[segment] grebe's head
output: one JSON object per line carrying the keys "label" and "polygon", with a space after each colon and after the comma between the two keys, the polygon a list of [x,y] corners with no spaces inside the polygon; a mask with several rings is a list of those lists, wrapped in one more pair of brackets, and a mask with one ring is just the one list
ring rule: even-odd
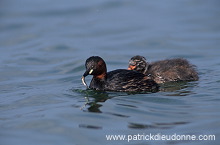
{"label": "grebe's head", "polygon": [[146,58],[142,56],[137,55],[133,57],[129,60],[129,63],[128,70],[135,70],[142,73],[145,73],[147,69],[148,65],[147,61],[146,63]]}
{"label": "grebe's head", "polygon": [[107,71],[105,62],[104,61],[101,57],[97,56],[93,56],[91,57],[90,57],[87,59],[85,64],[86,70],[82,77],[82,81],[85,86],[87,86],[86,82],[85,81],[85,77],[88,75],[92,75],[97,78],[99,79],[103,79],[106,75]]}

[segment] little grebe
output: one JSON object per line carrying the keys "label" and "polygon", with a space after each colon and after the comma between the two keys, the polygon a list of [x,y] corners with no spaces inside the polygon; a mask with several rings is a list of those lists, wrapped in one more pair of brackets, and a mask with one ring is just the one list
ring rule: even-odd
{"label": "little grebe", "polygon": [[85,86],[87,86],[86,82],[85,81],[85,77],[88,75],[93,75],[89,88],[96,90],[107,91],[112,91],[133,92],[154,92],[158,91],[159,87],[157,83],[151,79],[150,79],[145,75],[136,71],[123,69],[118,69],[113,71],[107,72],[106,64],[102,58],[98,56],[93,56],[87,59],[85,64],[86,70],[82,77],[82,81]]}
{"label": "little grebe", "polygon": [[196,81],[199,79],[198,74],[195,69],[195,66],[191,64],[185,59],[179,58],[169,59],[158,61],[151,63],[146,62],[146,61],[145,57],[137,55],[137,56],[132,57],[129,62],[129,65],[128,70],[135,70],[151,77],[155,82],[159,84],[161,83],[177,81]]}

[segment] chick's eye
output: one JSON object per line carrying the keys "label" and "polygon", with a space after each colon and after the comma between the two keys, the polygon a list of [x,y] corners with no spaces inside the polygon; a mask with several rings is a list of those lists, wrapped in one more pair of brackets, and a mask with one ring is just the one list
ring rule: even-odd
{"label": "chick's eye", "polygon": [[137,64],[133,61],[132,61],[128,63],[130,64],[128,65],[134,66]]}

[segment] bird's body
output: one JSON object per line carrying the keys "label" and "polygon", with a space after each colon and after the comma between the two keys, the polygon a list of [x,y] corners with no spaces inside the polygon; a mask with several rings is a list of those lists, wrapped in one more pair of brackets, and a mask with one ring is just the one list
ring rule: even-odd
{"label": "bird's body", "polygon": [[154,92],[158,91],[158,84],[154,81],[150,79],[145,75],[136,71],[129,70],[123,69],[119,69],[108,72],[107,73],[106,65],[104,61],[101,57],[95,56],[91,56],[93,57],[88,58],[85,65],[86,65],[86,71],[83,76],[83,82],[85,82],[84,79],[87,75],[93,75],[93,77],[89,86],[89,88],[96,90],[107,91],[111,91],[130,92]]}
{"label": "bird's body", "polygon": [[169,59],[158,61],[150,63],[146,62],[146,60],[144,57],[140,56],[135,56],[130,59],[128,69],[131,70],[135,70],[146,75],[151,77],[153,80],[159,84],[162,83],[178,81],[196,81],[199,79],[198,74],[196,70],[194,65],[190,64],[186,59],[179,58]]}

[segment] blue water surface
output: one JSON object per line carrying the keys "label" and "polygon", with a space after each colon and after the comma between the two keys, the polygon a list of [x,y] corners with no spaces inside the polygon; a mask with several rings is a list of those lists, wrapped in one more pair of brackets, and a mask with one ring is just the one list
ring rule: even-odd
{"label": "blue water surface", "polygon": [[[146,144],[150,145],[155,144],[199,145],[203,144],[215,145],[220,144],[220,95],[220,46],[220,2],[216,0],[179,0],[173,1],[117,0],[73,0],[39,0],[35,1],[25,0],[1,0],[0,5],[0,117],[0,145],[23,145],[27,144],[36,145],[58,145],[62,144],[69,145],[107,144],[111,145],[118,144]],[[81,77],[85,70],[84,64],[86,59],[93,55],[101,56],[107,63],[108,71],[121,68],[127,68],[129,59],[133,56],[138,54],[146,57],[149,62],[170,58],[182,57],[187,59],[196,66],[201,80],[193,82],[174,83],[162,86],[160,92],[143,94],[110,92],[98,92],[86,89],[81,82]],[[125,140],[107,140],[106,135],[116,135],[135,136],[142,135],[156,134],[171,135],[175,134],[182,135],[215,135],[215,140],[203,141],[181,140],[139,140],[134,138],[129,142]],[[87,84],[92,77],[86,77]]]}

